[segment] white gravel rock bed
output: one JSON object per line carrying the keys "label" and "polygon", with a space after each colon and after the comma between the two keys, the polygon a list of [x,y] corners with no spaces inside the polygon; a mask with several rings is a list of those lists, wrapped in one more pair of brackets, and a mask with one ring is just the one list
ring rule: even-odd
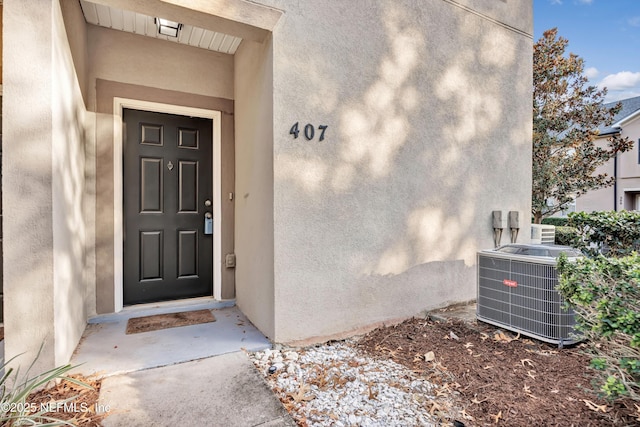
{"label": "white gravel rock bed", "polygon": [[[444,420],[432,415],[436,398],[436,386],[418,377],[403,366],[391,361],[376,360],[358,353],[345,342],[297,350],[267,350],[250,354],[252,360],[277,395],[300,424],[314,426],[437,426]],[[440,403],[434,407],[443,408]]]}

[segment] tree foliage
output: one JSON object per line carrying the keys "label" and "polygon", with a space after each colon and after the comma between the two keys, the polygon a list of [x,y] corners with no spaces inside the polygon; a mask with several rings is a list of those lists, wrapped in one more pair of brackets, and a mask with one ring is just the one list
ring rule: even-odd
{"label": "tree foliage", "polygon": [[595,141],[599,138],[598,126],[611,126],[614,117],[620,110],[621,104],[609,109],[604,106],[605,89],[587,85],[587,79],[583,74],[584,67],[583,59],[572,53],[565,57],[568,40],[557,36],[557,29],[544,31],[543,37],[534,44],[533,71],[533,171],[532,212],[535,223],[540,223],[542,218],[564,209],[572,200],[590,190],[607,187],[613,184],[614,178],[602,173],[596,173],[596,168],[608,161],[619,152],[630,150],[633,142],[618,135],[611,136],[603,143]]}

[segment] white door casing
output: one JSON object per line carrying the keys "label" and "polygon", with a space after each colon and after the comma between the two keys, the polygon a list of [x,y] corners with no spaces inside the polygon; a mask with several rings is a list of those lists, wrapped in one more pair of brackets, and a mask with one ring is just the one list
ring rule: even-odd
{"label": "white door casing", "polygon": [[114,139],[113,143],[114,185],[114,312],[120,312],[123,307],[123,239],[124,235],[123,210],[123,156],[122,113],[125,108],[211,119],[213,128],[212,135],[212,143],[213,197],[214,201],[213,206],[214,225],[213,232],[213,298],[221,300],[222,255],[221,224],[222,215],[221,205],[221,112],[217,111],[130,99],[114,97]]}

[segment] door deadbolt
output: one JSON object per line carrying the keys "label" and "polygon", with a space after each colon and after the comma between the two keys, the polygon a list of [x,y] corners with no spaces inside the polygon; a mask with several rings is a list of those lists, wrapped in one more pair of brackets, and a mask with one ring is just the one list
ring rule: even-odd
{"label": "door deadbolt", "polygon": [[207,199],[204,203],[204,204],[206,207],[210,207],[212,204],[211,200]]}

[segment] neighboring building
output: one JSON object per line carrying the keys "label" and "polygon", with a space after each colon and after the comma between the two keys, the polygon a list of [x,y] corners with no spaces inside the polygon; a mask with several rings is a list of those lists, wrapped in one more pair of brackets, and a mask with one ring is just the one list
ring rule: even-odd
{"label": "neighboring building", "polygon": [[[522,219],[531,213],[531,176],[532,0],[415,0],[204,0],[4,0],[2,171],[5,357],[34,352],[45,342],[38,368],[48,368],[68,361],[91,315],[117,312],[126,305],[199,296],[232,301],[274,342],[295,343],[325,340],[476,296],[476,251],[493,246],[492,210],[519,211]],[[178,37],[159,35],[154,17],[170,19],[166,34],[178,29]],[[530,236],[529,223],[521,224],[520,239]]]}
{"label": "neighboring building", "polygon": [[[576,210],[589,212],[593,211],[630,210],[640,210],[640,96],[619,101],[623,104],[621,111],[615,116],[613,125],[602,129],[600,134],[602,143],[606,145],[606,139],[613,135],[622,135],[635,142],[632,150],[619,154],[604,165],[597,169],[596,173],[605,173],[616,178],[614,186],[588,192],[576,199]],[[614,102],[605,105],[610,108],[618,103]]]}
{"label": "neighboring building", "polygon": [[[572,202],[571,202],[567,205],[566,205],[564,209],[553,214],[549,217],[564,218],[568,217],[569,214],[576,211],[576,198],[574,197]],[[554,198],[551,198],[547,203],[548,206],[553,206]]]}

